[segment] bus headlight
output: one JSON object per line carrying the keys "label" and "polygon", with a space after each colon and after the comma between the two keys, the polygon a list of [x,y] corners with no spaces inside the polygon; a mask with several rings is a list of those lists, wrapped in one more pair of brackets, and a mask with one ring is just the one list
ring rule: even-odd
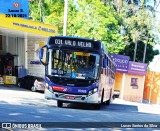
{"label": "bus headlight", "polygon": [[94,88],[93,91],[95,94],[98,90],[98,88]]}
{"label": "bus headlight", "polygon": [[97,92],[98,90],[98,88],[95,88],[93,89],[88,92],[88,96],[89,96]]}
{"label": "bus headlight", "polygon": [[46,83],[46,88],[51,92],[53,92],[52,87],[48,85],[50,84]]}
{"label": "bus headlight", "polygon": [[94,93],[92,91],[94,90],[90,90],[88,94],[88,96],[92,95]]}

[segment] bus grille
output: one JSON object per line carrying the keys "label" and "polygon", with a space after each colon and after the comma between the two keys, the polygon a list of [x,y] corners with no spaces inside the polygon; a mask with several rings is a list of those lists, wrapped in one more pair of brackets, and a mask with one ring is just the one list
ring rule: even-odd
{"label": "bus grille", "polygon": [[58,98],[66,99],[67,96],[75,96],[74,100],[83,100],[81,99],[85,96],[79,95],[75,95],[77,96],[69,94],[58,93]]}

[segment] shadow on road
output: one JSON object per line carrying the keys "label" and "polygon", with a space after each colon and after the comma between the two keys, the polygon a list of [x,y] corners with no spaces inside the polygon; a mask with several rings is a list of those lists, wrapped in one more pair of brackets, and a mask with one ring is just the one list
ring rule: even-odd
{"label": "shadow on road", "polygon": [[[13,91],[11,90],[19,92],[22,91],[29,92],[33,92],[29,89],[25,89],[27,88],[18,87],[17,85],[0,85],[0,90],[9,90]],[[44,91],[37,91],[39,90],[35,91],[42,94],[44,94]]]}
{"label": "shadow on road", "polygon": [[[109,104],[111,105],[106,106],[108,105],[101,105],[101,106],[100,110],[102,111],[106,111],[110,110],[115,111],[121,111],[134,112],[138,112],[138,107],[134,105],[130,105],[116,104]],[[91,104],[77,103],[63,103],[63,108],[72,109],[88,110],[98,110],[93,107],[95,106]]]}
{"label": "shadow on road", "polygon": [[130,105],[118,104],[111,104],[108,106],[103,106],[102,108],[103,110],[107,110],[120,111],[132,111],[137,112],[138,111],[138,107],[134,105]]}
{"label": "shadow on road", "polygon": [[29,90],[22,88],[19,87],[15,85],[0,85],[0,90],[8,90],[19,91],[17,92],[22,91],[31,92]]}
{"label": "shadow on road", "polygon": [[64,103],[63,106],[65,108],[66,108],[70,109],[68,108],[73,109],[88,110],[93,110],[94,108],[94,106],[90,104],[78,103]]}
{"label": "shadow on road", "polygon": [[116,110],[117,111],[109,110],[99,110],[95,111],[89,110],[91,111],[73,109],[63,108],[56,108],[48,107],[44,106],[44,107],[29,105],[20,105],[4,104],[0,104],[0,110],[4,113],[0,114],[0,121],[17,122],[144,122],[149,120],[151,122],[156,122],[160,120],[160,115],[150,114],[136,112],[132,112]]}

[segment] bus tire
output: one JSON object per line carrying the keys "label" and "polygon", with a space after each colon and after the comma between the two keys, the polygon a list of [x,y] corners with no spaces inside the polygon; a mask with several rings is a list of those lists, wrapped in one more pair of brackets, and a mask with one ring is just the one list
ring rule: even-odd
{"label": "bus tire", "polygon": [[104,101],[104,88],[102,92],[101,102],[102,106],[104,104],[103,99]]}
{"label": "bus tire", "polygon": [[57,101],[57,107],[62,107],[63,106],[63,102],[58,100]]}
{"label": "bus tire", "polygon": [[110,105],[111,101],[111,97],[112,91],[111,89],[110,96],[109,100],[106,101],[106,105]]}
{"label": "bus tire", "polygon": [[106,101],[106,105],[110,105],[110,99]]}

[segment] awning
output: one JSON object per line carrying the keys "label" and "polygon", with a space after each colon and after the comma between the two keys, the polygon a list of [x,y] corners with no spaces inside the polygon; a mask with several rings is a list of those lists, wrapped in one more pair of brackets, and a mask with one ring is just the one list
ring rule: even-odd
{"label": "awning", "polygon": [[8,34],[12,36],[12,35],[14,36],[18,35],[16,36],[24,37],[29,36],[27,37],[38,36],[44,36],[42,37],[54,36],[58,35],[58,28],[55,26],[53,26],[30,20],[19,18],[15,17],[17,18],[11,17],[9,18],[4,15],[5,14],[0,14],[0,35],[8,35]]}

